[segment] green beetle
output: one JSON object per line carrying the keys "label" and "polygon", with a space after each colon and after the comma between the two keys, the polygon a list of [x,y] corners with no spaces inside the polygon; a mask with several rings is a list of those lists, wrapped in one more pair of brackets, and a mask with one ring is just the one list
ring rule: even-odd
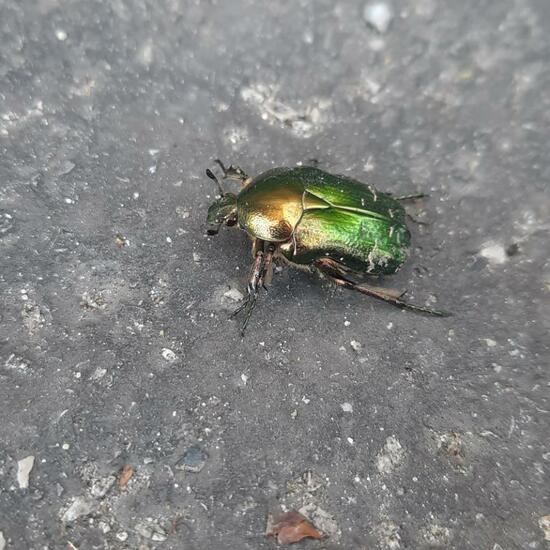
{"label": "green beetle", "polygon": [[410,233],[406,225],[406,213],[400,201],[423,197],[419,195],[395,197],[348,177],[330,174],[313,166],[271,169],[253,178],[248,177],[240,168],[232,166],[226,168],[221,161],[216,160],[223,173],[223,179],[239,180],[243,187],[238,195],[224,191],[218,178],[207,168],[206,175],[217,183],[221,196],[208,209],[207,221],[211,228],[207,233],[216,235],[222,225],[233,226],[237,224],[252,237],[254,260],[247,289],[248,297],[233,315],[245,310],[242,334],[246,328],[257,299],[260,288],[270,281],[273,260],[278,257],[295,266],[308,266],[317,270],[336,284],[388,302],[399,307],[444,317],[449,313],[409,303],[402,299],[403,293],[388,289],[358,283],[349,278],[350,274],[387,275],[395,273],[406,260],[410,244]]}

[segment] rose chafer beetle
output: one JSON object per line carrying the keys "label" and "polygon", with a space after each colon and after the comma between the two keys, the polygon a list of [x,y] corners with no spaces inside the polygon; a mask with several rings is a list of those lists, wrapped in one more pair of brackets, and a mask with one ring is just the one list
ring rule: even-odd
{"label": "rose chafer beetle", "polygon": [[216,182],[221,196],[208,209],[207,221],[211,228],[207,231],[211,235],[217,234],[222,225],[233,226],[237,225],[249,234],[253,241],[252,250],[254,259],[247,288],[248,296],[233,316],[244,310],[243,335],[256,303],[259,291],[271,278],[273,260],[279,258],[292,265],[313,268],[338,285],[360,292],[402,308],[439,316],[448,316],[447,312],[413,304],[402,299],[402,292],[356,282],[349,276],[360,275],[389,275],[395,273],[407,258],[411,237],[406,224],[406,213],[400,201],[423,197],[419,195],[395,197],[346,176],[330,174],[313,166],[271,169],[253,178],[248,177],[239,167],[225,167],[221,161],[216,160],[223,173],[223,178],[239,181],[243,187],[237,195],[225,191],[219,179],[207,168],[206,175]]}

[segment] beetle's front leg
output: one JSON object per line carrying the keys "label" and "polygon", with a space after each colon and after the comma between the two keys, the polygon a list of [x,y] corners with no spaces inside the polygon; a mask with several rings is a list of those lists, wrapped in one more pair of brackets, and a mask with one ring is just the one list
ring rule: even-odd
{"label": "beetle's front leg", "polygon": [[270,276],[271,272],[273,257],[277,247],[272,243],[268,243],[267,247],[264,246],[264,242],[256,238],[253,244],[254,260],[250,273],[247,289],[248,296],[241,306],[232,314],[232,318],[242,311],[245,310],[245,317],[241,329],[241,334],[243,336],[257,301],[259,291]]}
{"label": "beetle's front leg", "polygon": [[243,185],[247,185],[251,179],[239,166],[230,165],[227,169],[220,159],[215,159],[215,163],[219,165],[223,173],[223,179],[229,179],[239,181]]}
{"label": "beetle's front leg", "polygon": [[273,260],[275,253],[277,249],[274,243],[268,243],[268,244],[265,250],[265,256],[259,283],[266,291],[267,289],[267,285],[269,285],[271,281],[273,273]]}
{"label": "beetle's front leg", "polygon": [[258,281],[262,270],[263,258],[264,254],[263,249],[263,240],[255,239],[253,243],[253,249],[254,261],[251,268],[247,287],[247,297],[244,301],[233,313],[230,317],[234,317],[245,309],[247,310],[254,307],[254,303],[257,297],[258,287],[259,289]]}

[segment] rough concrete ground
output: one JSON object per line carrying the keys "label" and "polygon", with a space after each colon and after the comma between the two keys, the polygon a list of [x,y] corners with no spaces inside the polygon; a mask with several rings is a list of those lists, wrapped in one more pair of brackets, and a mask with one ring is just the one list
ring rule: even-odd
{"label": "rough concrete ground", "polygon": [[[267,514],[283,506],[302,510],[331,537],[299,544],[308,549],[544,549],[550,536],[549,351],[550,5],[546,0],[391,1],[389,28],[368,26],[362,1],[229,2],[0,0],[0,549],[62,548],[267,549],[277,545],[264,537]],[[443,320],[403,312],[349,292],[330,289],[313,275],[286,270],[276,273],[268,296],[263,296],[244,341],[228,315],[243,289],[250,259],[246,235],[230,229],[211,239],[205,236],[205,212],[216,191],[203,172],[217,156],[254,174],[276,165],[292,165],[315,157],[329,171],[349,174],[392,192],[429,192],[431,198],[410,211],[431,225],[412,227],[416,244],[407,267],[384,284],[409,290],[410,299],[447,308],[456,315]]]}

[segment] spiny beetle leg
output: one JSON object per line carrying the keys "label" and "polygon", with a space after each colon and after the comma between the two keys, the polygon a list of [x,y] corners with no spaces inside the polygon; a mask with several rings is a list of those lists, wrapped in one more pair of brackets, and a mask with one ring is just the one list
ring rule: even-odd
{"label": "spiny beetle leg", "polygon": [[[414,194],[392,197],[396,200],[401,201],[417,200],[430,197],[429,195],[424,193],[419,193],[418,194]],[[407,217],[413,222],[419,225],[430,225],[430,223],[421,221],[415,218],[407,212]]]}
{"label": "spiny beetle leg", "polygon": [[436,316],[445,317],[452,315],[445,311],[432,309],[427,307],[414,304],[405,301],[400,298],[395,291],[383,289],[379,287],[370,286],[365,284],[358,284],[339,273],[329,264],[320,260],[315,265],[318,269],[332,280],[336,284],[345,288],[351,289],[386,302],[401,308],[424,313]]}
{"label": "spiny beetle leg", "polygon": [[260,285],[267,290],[267,285],[271,282],[273,271],[273,260],[276,249],[276,245],[272,243],[268,243],[265,252],[265,257],[259,282]]}
{"label": "spiny beetle leg", "polygon": [[[401,201],[417,200],[430,197],[429,195],[424,193],[420,193],[416,194],[406,195],[396,197],[392,197],[396,200]],[[408,219],[417,224],[426,226],[431,224],[429,222],[425,222],[417,219],[407,212],[406,214]]]}
{"label": "spiny beetle leg", "polygon": [[220,159],[215,159],[214,162],[218,164],[222,170],[224,179],[230,179],[242,182],[244,182],[249,179],[248,176],[240,167],[231,165],[227,169]]}
{"label": "spiny beetle leg", "polygon": [[276,246],[270,242],[266,247],[264,252],[264,242],[257,240],[253,244],[253,248],[256,250],[254,262],[251,271],[249,281],[247,288],[248,295],[244,302],[230,317],[234,317],[244,310],[245,315],[241,329],[241,335],[243,337],[257,301],[259,291],[263,286],[265,289],[265,282],[271,271],[273,258],[276,250]]}
{"label": "spiny beetle leg", "polygon": [[405,301],[400,298],[396,298],[393,294],[384,290],[374,289],[368,285],[363,284],[357,285],[354,284],[352,288],[362,293],[382,300],[401,308],[441,317],[448,317],[452,315],[451,313],[443,310],[438,310],[418,305]]}
{"label": "spiny beetle leg", "polygon": [[403,201],[413,200],[417,200],[430,197],[428,196],[430,195],[423,193],[419,193],[417,194],[413,194],[394,197],[392,197],[396,200]]}
{"label": "spiny beetle leg", "polygon": [[258,248],[255,253],[254,261],[250,272],[249,281],[247,287],[247,296],[244,302],[232,313],[231,318],[232,318],[248,307],[253,297],[257,296],[258,280],[262,270],[263,258],[264,254],[262,249]]}
{"label": "spiny beetle leg", "polygon": [[407,212],[406,215],[408,219],[409,219],[414,223],[418,225],[427,226],[432,225],[430,224],[432,223],[419,220]]}
{"label": "spiny beetle leg", "polygon": [[244,308],[245,312],[243,323],[241,327],[241,335],[243,338],[247,327],[253,311],[256,305],[259,289],[261,286],[261,278],[263,270],[264,258],[264,254],[262,250],[258,250],[254,262],[253,267],[251,271],[251,275],[247,289],[248,295]]}
{"label": "spiny beetle leg", "polygon": [[242,304],[236,309],[231,313],[230,317],[231,319],[235,317],[242,311],[243,311],[248,304],[248,297],[244,299]]}

